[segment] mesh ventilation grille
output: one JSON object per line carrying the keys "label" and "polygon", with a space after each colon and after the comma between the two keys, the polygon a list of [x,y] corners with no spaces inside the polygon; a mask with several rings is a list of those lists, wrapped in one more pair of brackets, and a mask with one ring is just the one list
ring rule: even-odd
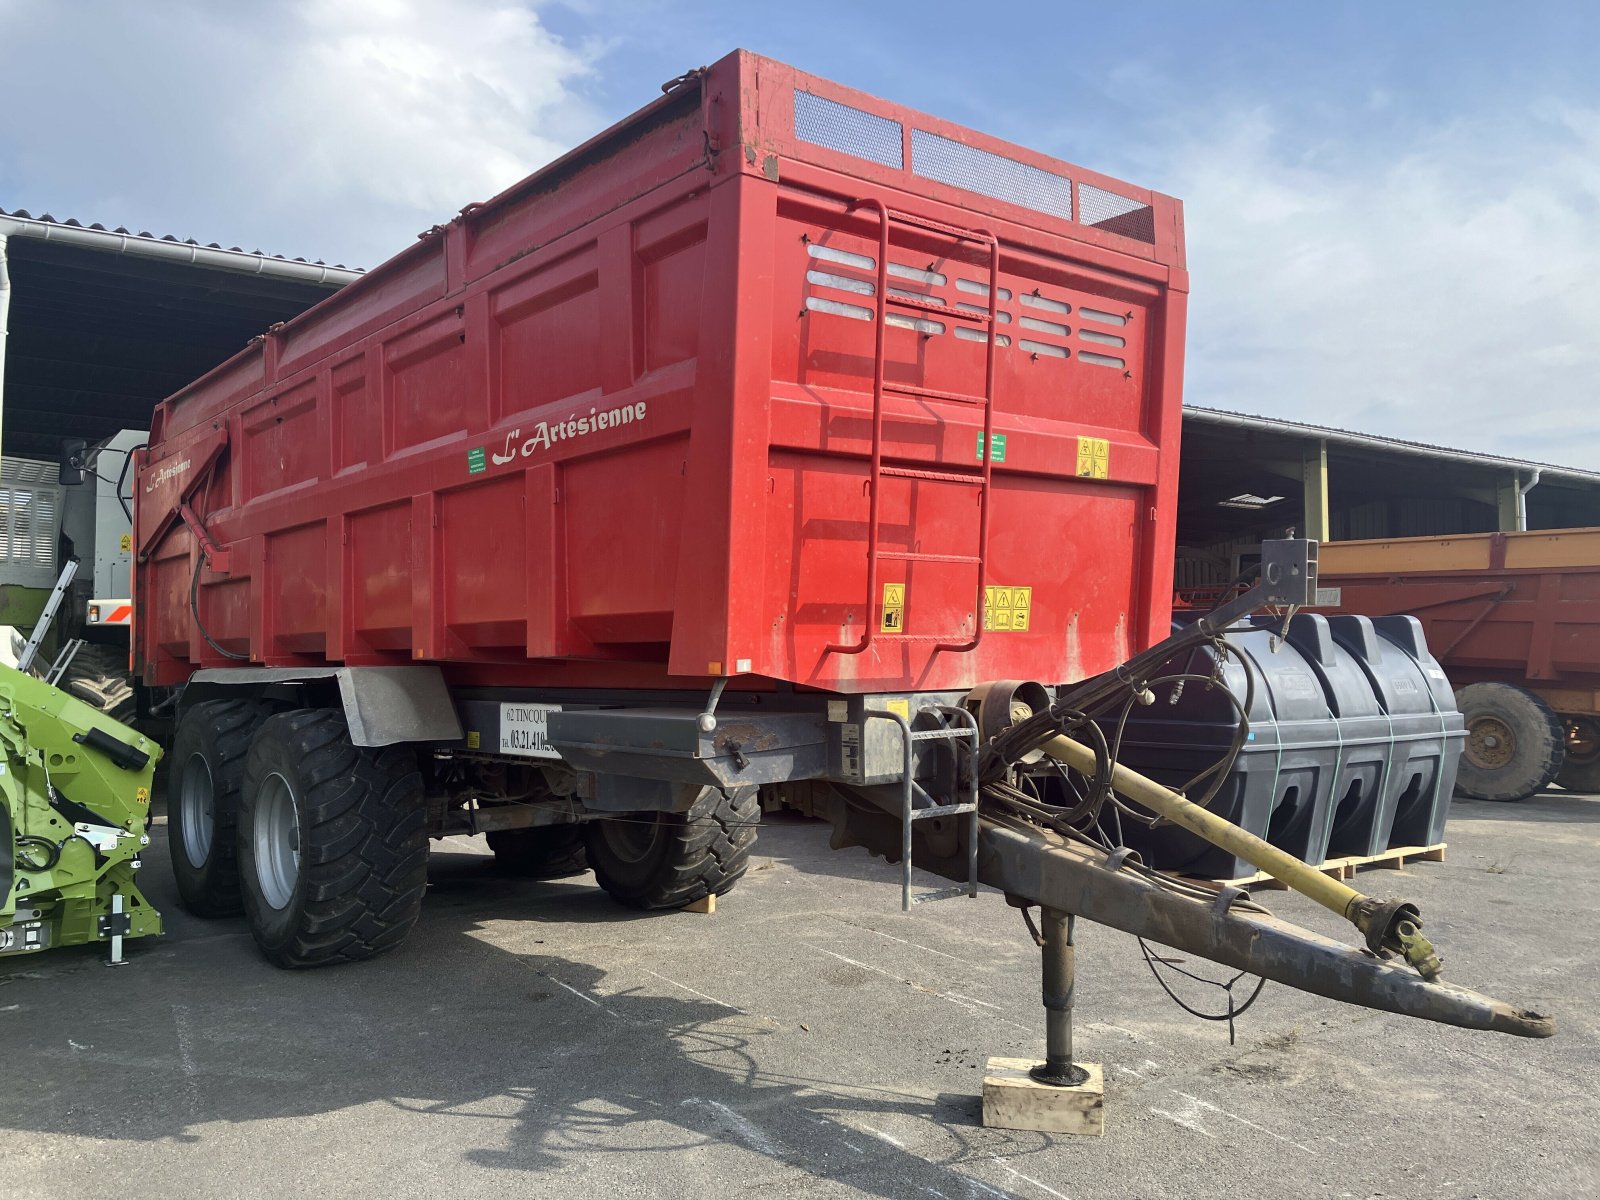
{"label": "mesh ventilation grille", "polygon": [[1065,177],[919,129],[912,129],[912,170],[916,175],[1068,220],[1072,219],[1071,181]]}
{"label": "mesh ventilation grille", "polygon": [[1151,207],[1115,193],[1087,184],[1080,184],[1081,223],[1150,244],[1155,242],[1154,219]]}
{"label": "mesh ventilation grille", "polygon": [[798,89],[794,94],[794,134],[800,140],[898,169],[903,169],[903,126],[899,123]]}

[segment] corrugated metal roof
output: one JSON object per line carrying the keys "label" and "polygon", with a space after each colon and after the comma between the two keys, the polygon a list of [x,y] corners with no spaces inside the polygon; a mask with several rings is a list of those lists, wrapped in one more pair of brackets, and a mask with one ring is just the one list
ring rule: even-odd
{"label": "corrugated metal roof", "polygon": [[239,246],[223,246],[217,242],[201,243],[191,238],[179,238],[171,234],[157,235],[147,231],[135,231],[123,226],[109,227],[97,222],[87,224],[75,218],[58,218],[48,212],[35,215],[25,209],[7,210],[0,206],[0,216],[104,233],[241,254],[285,262],[303,263],[308,265],[330,267],[339,270],[360,272],[365,269],[341,264],[268,253],[259,249],[245,250]]}
{"label": "corrugated metal roof", "polygon": [[1333,443],[1390,450],[1394,452],[1478,462],[1487,467],[1538,470],[1548,474],[1600,483],[1600,472],[1560,465],[1492,454],[1279,418],[1186,404],[1184,413],[1203,422],[1251,426],[1265,433],[1278,432],[1292,435],[1313,436]]}
{"label": "corrugated metal roof", "polygon": [[94,443],[123,429],[147,429],[154,403],[218,365],[267,329],[291,319],[361,274],[348,268],[118,228],[114,229],[19,210],[0,210],[0,234],[6,235],[6,262],[11,284],[4,386],[4,454],[53,461],[65,437],[82,437]]}

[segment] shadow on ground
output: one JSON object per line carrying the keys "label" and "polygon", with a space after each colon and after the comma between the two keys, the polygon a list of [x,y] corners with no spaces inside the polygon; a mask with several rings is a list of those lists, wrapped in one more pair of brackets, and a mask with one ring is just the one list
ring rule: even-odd
{"label": "shadow on ground", "polygon": [[[0,1015],[9,1047],[0,1128],[103,1139],[190,1142],[212,1137],[216,1125],[311,1117],[374,1103],[453,1124],[430,1140],[476,1166],[537,1173],[593,1163],[596,1154],[682,1151],[712,1144],[733,1145],[868,1194],[898,1197],[950,1185],[946,1164],[965,1155],[963,1128],[978,1124],[975,1096],[927,1097],[761,1069],[752,1048],[761,1040],[807,1035],[712,999],[684,999],[608,986],[604,970],[541,948],[551,924],[585,923],[590,943],[615,949],[657,918],[621,909],[585,878],[531,884],[499,876],[487,855],[445,851],[431,858],[429,896],[418,928],[402,951],[371,963],[292,974],[261,961],[239,921],[199,922],[178,909],[163,860],[147,866],[147,881],[170,922],[166,940],[137,948],[130,968],[106,971],[99,949],[87,947],[0,964]],[[947,1129],[958,1149],[938,1163],[901,1150],[888,1138],[867,1156],[840,1152],[841,1140],[864,1138],[841,1115],[931,1117]],[[375,1118],[373,1129],[392,1128],[393,1114]]]}

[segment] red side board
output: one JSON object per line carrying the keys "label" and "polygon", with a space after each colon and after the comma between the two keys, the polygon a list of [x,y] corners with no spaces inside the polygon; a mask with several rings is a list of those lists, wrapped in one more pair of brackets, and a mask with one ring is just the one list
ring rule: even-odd
{"label": "red side board", "polygon": [[[1457,685],[1494,680],[1536,687],[1561,711],[1593,711],[1600,702],[1600,553],[1600,528],[1345,543],[1323,548],[1334,562],[1355,560],[1367,546],[1407,560],[1403,568],[1356,570],[1347,566],[1323,573],[1319,583],[1341,589],[1341,610],[1372,615],[1409,614],[1421,620],[1430,648]],[[1439,552],[1472,546],[1472,557],[1488,560],[1480,565],[1456,554],[1457,561],[1440,560]]]}
{"label": "red side board", "polygon": [[[136,655],[146,682],[172,683],[231,654],[267,665],[446,663],[461,684],[647,687],[733,674],[843,691],[961,688],[994,677],[1064,682],[1106,669],[1165,633],[1169,619],[1186,282],[1178,203],[739,52],[513,189],[465,214],[161,405],[143,467]],[[984,414],[989,252],[960,230],[990,234],[1000,243],[985,596],[977,588],[980,445]],[[894,306],[883,327],[880,467],[878,501],[879,563],[869,596],[867,554],[880,277]],[[225,572],[199,566],[197,625],[189,601],[199,550],[181,501],[227,555]],[[880,204],[925,223],[896,225],[882,255]]]}

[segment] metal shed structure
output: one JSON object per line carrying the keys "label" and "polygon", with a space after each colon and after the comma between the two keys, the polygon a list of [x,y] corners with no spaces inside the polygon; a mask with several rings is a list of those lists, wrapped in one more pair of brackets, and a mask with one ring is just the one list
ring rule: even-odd
{"label": "metal shed structure", "polygon": [[1261,538],[1280,536],[1287,529],[1324,541],[1600,526],[1600,471],[1541,463],[1279,419],[1190,406],[1185,408],[1180,486],[1177,577],[1180,589],[1225,585],[1253,562]]}
{"label": "metal shed structure", "polygon": [[348,268],[72,220],[0,209],[0,443],[6,456],[50,460],[59,456],[63,437],[81,437],[93,443],[124,428],[144,428],[155,403],[219,363],[274,324],[289,319],[360,274]]}

